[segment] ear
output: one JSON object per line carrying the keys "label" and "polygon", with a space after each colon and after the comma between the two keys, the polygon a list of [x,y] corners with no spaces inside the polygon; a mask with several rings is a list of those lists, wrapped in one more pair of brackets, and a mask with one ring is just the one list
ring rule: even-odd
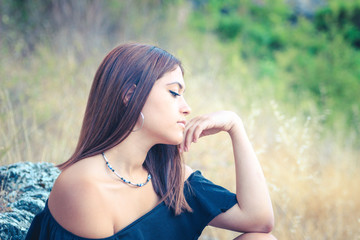
{"label": "ear", "polygon": [[128,105],[128,104],[136,88],[136,86],[134,83],[128,90],[125,95],[124,98],[124,103],[127,107]]}

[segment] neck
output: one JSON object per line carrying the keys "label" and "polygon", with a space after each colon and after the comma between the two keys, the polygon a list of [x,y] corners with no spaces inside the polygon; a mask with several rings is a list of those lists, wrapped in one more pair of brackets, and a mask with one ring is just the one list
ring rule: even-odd
{"label": "neck", "polygon": [[140,136],[141,134],[132,133],[123,141],[119,144],[105,152],[107,158],[115,170],[123,176],[131,177],[143,174],[144,170],[143,165],[147,154],[150,149],[153,145],[147,142]]}

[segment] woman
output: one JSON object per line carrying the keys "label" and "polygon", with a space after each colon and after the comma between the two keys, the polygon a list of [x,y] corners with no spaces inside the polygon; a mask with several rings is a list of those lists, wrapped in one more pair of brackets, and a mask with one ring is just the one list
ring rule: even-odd
{"label": "woman", "polygon": [[[235,113],[224,111],[193,118],[187,123],[185,118],[191,111],[183,96],[185,89],[182,67],[180,61],[166,51],[153,46],[137,44],[124,44],[113,49],[104,59],[95,75],[88,101],[78,144],[74,153],[69,160],[58,166],[62,171],[54,185],[44,210],[35,217],[27,235],[27,239],[182,239],[197,239],[206,225],[244,232],[238,239],[275,239],[269,233],[273,226],[273,212],[263,173],[247,137],[241,120]],[[231,193],[225,189],[205,179],[199,171],[194,171],[183,163],[181,153],[189,150],[190,145],[201,137],[213,134],[221,131],[228,132],[233,144],[236,173],[236,194]]]}

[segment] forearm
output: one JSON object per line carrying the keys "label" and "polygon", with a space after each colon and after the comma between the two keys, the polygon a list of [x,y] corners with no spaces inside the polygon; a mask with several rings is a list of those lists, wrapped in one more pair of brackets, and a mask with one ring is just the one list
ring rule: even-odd
{"label": "forearm", "polygon": [[255,153],[247,136],[241,119],[234,113],[229,111],[221,111],[192,118],[186,126],[184,133],[184,140],[179,147],[180,151],[188,151],[192,142],[196,142],[201,137],[215,134],[221,131],[225,131],[230,135],[232,142],[235,161],[236,177],[236,193],[238,205],[236,205],[230,209],[214,218],[209,224],[218,227],[243,232],[270,232],[273,226],[274,221],[271,203],[264,176],[260,165],[256,157]]}
{"label": "forearm", "polygon": [[238,204],[242,212],[250,218],[261,221],[268,222],[273,222],[273,212],[268,190],[264,175],[255,153],[246,133],[242,122],[240,118],[237,118],[232,127],[228,132],[232,141],[235,162],[236,180],[236,192]]}

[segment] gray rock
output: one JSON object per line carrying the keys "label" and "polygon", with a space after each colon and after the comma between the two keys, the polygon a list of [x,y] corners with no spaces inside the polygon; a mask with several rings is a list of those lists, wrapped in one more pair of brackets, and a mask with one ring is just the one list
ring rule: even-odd
{"label": "gray rock", "polygon": [[52,163],[39,163],[24,162],[0,167],[0,229],[0,240],[20,240],[24,238],[34,216],[43,209],[54,182],[60,172]]}

